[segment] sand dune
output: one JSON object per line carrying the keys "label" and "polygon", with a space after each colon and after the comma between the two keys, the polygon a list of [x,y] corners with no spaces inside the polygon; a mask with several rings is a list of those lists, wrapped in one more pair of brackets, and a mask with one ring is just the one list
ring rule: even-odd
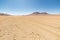
{"label": "sand dune", "polygon": [[0,16],[0,40],[60,40],[60,16],[59,16],[55,15],[57,16],[49,15],[51,16],[45,15],[47,16],[41,15],[43,16],[39,15],[41,16]]}

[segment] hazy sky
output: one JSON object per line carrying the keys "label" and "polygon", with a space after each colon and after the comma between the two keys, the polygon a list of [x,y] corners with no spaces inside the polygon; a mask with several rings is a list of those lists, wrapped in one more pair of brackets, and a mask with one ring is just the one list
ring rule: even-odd
{"label": "hazy sky", "polygon": [[54,14],[60,14],[60,0],[0,0],[0,12],[2,12],[12,14],[18,15],[27,14],[37,11],[40,12],[47,12],[52,14],[56,13]]}

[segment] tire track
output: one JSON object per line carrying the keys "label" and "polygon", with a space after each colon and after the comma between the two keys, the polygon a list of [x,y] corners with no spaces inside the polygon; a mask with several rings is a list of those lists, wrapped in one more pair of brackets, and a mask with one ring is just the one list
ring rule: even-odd
{"label": "tire track", "polygon": [[[36,22],[35,21],[31,21],[30,19],[30,23],[36,25],[36,24],[40,27],[38,28],[41,28],[47,31],[57,35],[60,37],[60,35],[55,33],[56,32],[53,32],[48,29],[44,28],[39,25],[43,25],[42,26],[44,25],[40,23],[40,24]],[[31,22],[35,22],[35,23],[33,23]]]}

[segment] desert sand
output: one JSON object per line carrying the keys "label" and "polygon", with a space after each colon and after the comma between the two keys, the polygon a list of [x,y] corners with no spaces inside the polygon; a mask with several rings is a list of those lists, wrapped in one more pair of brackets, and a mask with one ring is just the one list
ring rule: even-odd
{"label": "desert sand", "polygon": [[39,16],[0,16],[0,40],[60,40],[60,16],[58,15],[48,15],[50,16],[47,15],[43,16],[45,15],[41,15]]}

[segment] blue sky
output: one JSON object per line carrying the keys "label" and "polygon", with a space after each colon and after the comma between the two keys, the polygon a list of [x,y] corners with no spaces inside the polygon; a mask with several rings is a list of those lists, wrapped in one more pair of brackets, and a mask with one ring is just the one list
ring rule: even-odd
{"label": "blue sky", "polygon": [[51,14],[60,14],[60,0],[0,0],[0,12],[3,13],[1,12],[5,13],[17,15],[29,14],[30,13],[38,11],[39,12],[47,12]]}

